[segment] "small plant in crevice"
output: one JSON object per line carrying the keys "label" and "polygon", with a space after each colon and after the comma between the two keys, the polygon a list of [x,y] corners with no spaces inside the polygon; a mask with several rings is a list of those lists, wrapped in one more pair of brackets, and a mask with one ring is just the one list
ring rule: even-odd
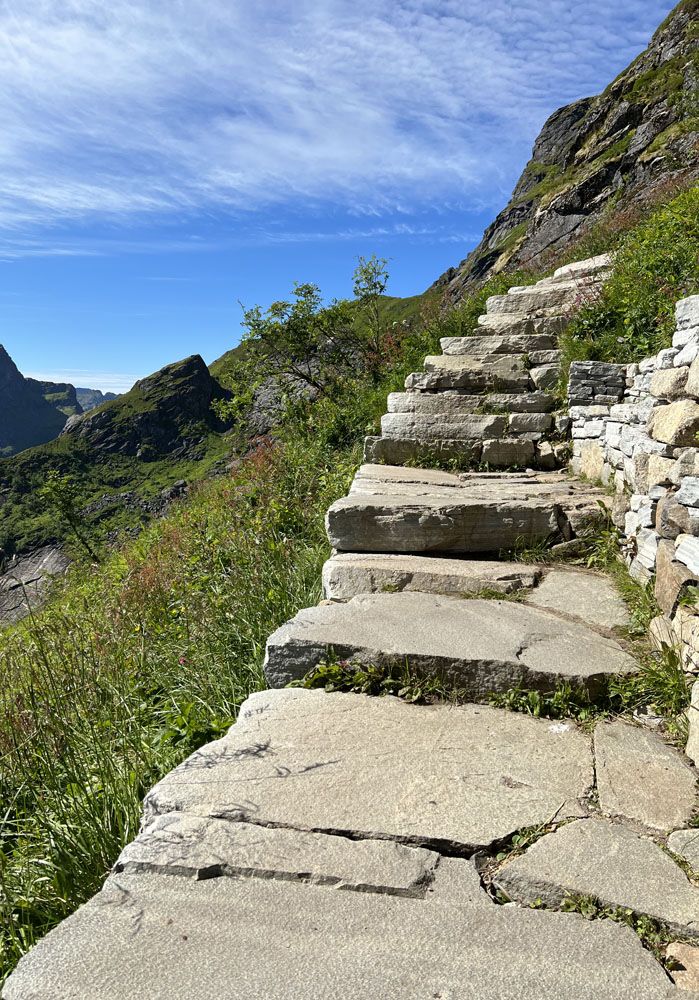
{"label": "small plant in crevice", "polygon": [[687,725],[686,710],[689,706],[691,695],[691,684],[683,670],[680,654],[670,647],[664,646],[659,653],[648,652],[642,656],[640,670],[636,674],[614,677],[610,682],[610,693],[618,699],[621,711],[632,712],[648,707],[664,718],[668,734],[680,744],[685,745],[687,736]]}
{"label": "small plant in crevice", "polygon": [[461,700],[466,694],[460,692],[443,679],[434,675],[422,675],[413,670],[408,663],[397,665],[366,664],[355,660],[340,660],[329,658],[313,668],[300,680],[291,682],[289,686],[310,689],[320,688],[330,692],[347,692],[367,694],[372,696],[393,695],[411,703],[430,702],[448,700]]}
{"label": "small plant in crevice", "polygon": [[492,695],[489,702],[492,706],[515,712],[552,720],[571,719],[581,724],[590,723],[613,710],[608,696],[601,696],[593,700],[589,692],[583,687],[574,687],[568,683],[563,683],[550,692],[514,687],[504,692]]}
{"label": "small plant in crevice", "polygon": [[665,950],[668,944],[681,939],[677,934],[671,932],[660,922],[646,915],[637,913],[632,909],[604,904],[596,896],[570,893],[563,898],[560,906],[561,912],[576,913],[588,920],[611,920],[629,927],[637,935],[644,947],[652,953],[656,959],[667,968],[674,968],[672,961],[665,958]]}

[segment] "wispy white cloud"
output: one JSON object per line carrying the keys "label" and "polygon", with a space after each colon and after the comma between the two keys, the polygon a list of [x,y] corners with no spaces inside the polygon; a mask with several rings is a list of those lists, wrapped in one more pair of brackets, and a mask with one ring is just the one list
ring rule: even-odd
{"label": "wispy white cloud", "polygon": [[24,372],[25,376],[41,381],[47,381],[61,383],[69,383],[77,387],[99,389],[104,392],[124,393],[129,390],[138,379],[142,377],[136,375],[76,369],[52,369],[54,370],[35,372]]}
{"label": "wispy white cloud", "polygon": [[[500,203],[543,118],[557,105],[598,89],[645,44],[652,29],[672,5],[665,0],[589,0],[583,4],[560,0],[431,0],[293,0],[167,0],[6,0],[0,11],[0,222],[4,227],[53,226],[78,220],[131,219],[157,212],[174,218],[224,210],[240,218],[252,210],[333,205],[367,218],[461,200],[484,205]],[[53,254],[72,252],[55,243]]]}

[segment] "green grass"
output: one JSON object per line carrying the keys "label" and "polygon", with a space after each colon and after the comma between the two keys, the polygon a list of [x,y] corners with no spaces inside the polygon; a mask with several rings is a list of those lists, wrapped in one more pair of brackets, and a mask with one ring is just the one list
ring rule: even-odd
{"label": "green grass", "polygon": [[622,237],[615,256],[613,273],[599,301],[584,308],[560,338],[563,361],[562,380],[566,382],[569,365],[576,360],[595,360],[626,364],[651,355],[671,344],[676,300],[699,292],[699,188],[694,187],[678,195],[659,207]]}
{"label": "green grass", "polygon": [[[406,374],[434,350],[443,327],[434,315],[427,325],[388,339],[384,366],[378,378],[359,374],[338,387],[336,396],[290,410],[274,444],[266,443],[240,461],[231,473],[199,482],[186,501],[176,503],[165,518],[146,525],[138,538],[109,553],[98,567],[77,563],[46,609],[0,635],[0,798],[0,983],[27,948],[97,890],[123,845],[137,832],[142,798],[150,786],[202,744],[221,735],[235,719],[243,698],[264,684],[261,669],[266,637],[299,609],[319,601],[321,566],[330,552],[323,524],[326,508],[348,489],[366,431],[376,429],[388,392],[400,387]],[[134,484],[136,466],[117,455],[93,476],[88,457],[59,442],[44,447],[52,462],[81,480],[85,493]],[[153,493],[173,475],[173,464],[143,463],[142,491]],[[32,490],[39,484],[43,460],[26,452],[12,468]],[[49,532],[46,513],[36,509],[30,522]]]}

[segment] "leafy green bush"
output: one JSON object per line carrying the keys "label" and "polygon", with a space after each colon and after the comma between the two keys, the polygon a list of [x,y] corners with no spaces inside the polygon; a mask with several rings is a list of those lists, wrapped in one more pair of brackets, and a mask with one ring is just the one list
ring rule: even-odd
{"label": "leafy green bush", "polygon": [[629,363],[650,355],[671,344],[676,300],[699,292],[699,189],[694,187],[657,209],[622,238],[614,259],[614,270],[599,301],[583,308],[561,339],[564,361],[564,379],[571,361],[586,359],[619,363]]}

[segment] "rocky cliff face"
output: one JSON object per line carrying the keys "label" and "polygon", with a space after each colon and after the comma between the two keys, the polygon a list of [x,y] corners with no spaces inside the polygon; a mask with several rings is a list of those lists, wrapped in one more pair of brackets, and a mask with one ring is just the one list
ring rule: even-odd
{"label": "rocky cliff face", "polygon": [[41,383],[23,377],[5,349],[0,344],[0,455],[6,456],[53,439],[59,434],[66,421],[66,415],[57,403],[45,397]]}
{"label": "rocky cliff face", "polygon": [[81,387],[76,387],[75,391],[77,399],[84,413],[114,399],[118,398],[117,394],[110,392],[104,393],[100,390]]}
{"label": "rocky cliff face", "polygon": [[649,46],[600,96],[583,99],[556,111],[546,122],[534,146],[533,155],[516,186],[509,204],[487,229],[480,244],[458,267],[449,269],[435,284],[456,302],[474,286],[495,272],[531,266],[543,257],[553,256],[579,237],[606,212],[622,210],[651,196],[654,189],[672,179],[685,182],[699,177],[699,0],[682,0],[656,32]]}
{"label": "rocky cliff face", "polygon": [[173,458],[196,457],[200,444],[209,433],[226,429],[213,413],[211,406],[214,400],[225,398],[226,392],[211,375],[202,358],[196,355],[170,365],[136,383],[131,391],[82,415],[69,418],[62,433],[104,453],[128,455],[146,459],[168,456]]}

